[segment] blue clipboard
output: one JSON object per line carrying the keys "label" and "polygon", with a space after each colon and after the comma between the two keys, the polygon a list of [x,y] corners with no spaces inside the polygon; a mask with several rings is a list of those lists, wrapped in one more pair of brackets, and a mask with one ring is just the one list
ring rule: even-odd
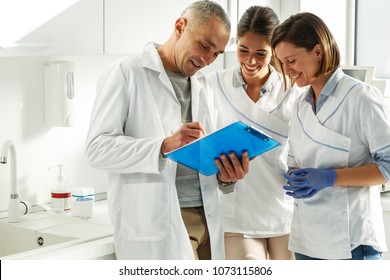
{"label": "blue clipboard", "polygon": [[167,158],[197,171],[202,174],[208,176],[218,173],[219,171],[214,161],[215,158],[219,158],[221,154],[227,154],[232,151],[241,159],[241,155],[244,150],[248,151],[249,159],[251,159],[257,156],[274,149],[281,145],[279,142],[259,130],[240,121],[238,121],[202,138],[200,138],[180,148],[165,154]]}

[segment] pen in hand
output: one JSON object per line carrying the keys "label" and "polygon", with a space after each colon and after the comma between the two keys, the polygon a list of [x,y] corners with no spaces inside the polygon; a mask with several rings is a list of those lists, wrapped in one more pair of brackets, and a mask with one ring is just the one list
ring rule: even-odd
{"label": "pen in hand", "polygon": [[205,136],[206,134],[205,130],[203,126],[200,122],[191,122],[187,123],[184,123],[175,133],[168,137],[164,139],[161,148],[161,153],[164,154],[171,151],[179,148],[195,140]]}

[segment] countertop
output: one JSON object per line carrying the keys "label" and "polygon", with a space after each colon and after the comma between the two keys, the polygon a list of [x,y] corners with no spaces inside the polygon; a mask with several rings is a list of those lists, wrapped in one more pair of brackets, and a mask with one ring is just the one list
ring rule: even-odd
{"label": "countertop", "polygon": [[71,259],[75,260],[88,259],[115,259],[113,240],[113,229],[108,214],[106,199],[101,201],[96,201],[94,205],[94,213],[92,217],[87,219],[83,219],[71,216],[70,212],[62,214],[58,214],[49,211],[45,212],[38,212],[27,215],[22,222],[15,224],[15,226],[39,231],[51,234],[56,234],[76,236],[78,239],[68,242],[39,248],[1,257],[1,259],[33,259],[37,260],[44,259]]}

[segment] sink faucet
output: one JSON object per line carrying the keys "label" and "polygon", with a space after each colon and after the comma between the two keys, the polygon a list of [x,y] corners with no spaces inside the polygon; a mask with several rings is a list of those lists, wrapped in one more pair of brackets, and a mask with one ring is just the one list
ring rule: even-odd
{"label": "sink faucet", "polygon": [[30,209],[30,205],[28,202],[20,200],[17,190],[17,172],[16,153],[14,144],[11,140],[7,140],[3,145],[0,156],[0,163],[5,164],[7,163],[8,150],[10,152],[11,160],[10,172],[11,176],[10,180],[11,184],[10,198],[8,208],[8,221],[15,223],[21,221],[21,216],[27,214]]}

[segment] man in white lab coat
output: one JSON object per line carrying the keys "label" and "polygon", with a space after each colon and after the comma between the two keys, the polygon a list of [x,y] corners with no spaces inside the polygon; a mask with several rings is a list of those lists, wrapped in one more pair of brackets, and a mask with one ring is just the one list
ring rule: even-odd
{"label": "man in white lab coat", "polygon": [[118,259],[224,259],[224,250],[219,205],[218,180],[221,189],[227,184],[243,178],[248,171],[248,161],[247,154],[243,153],[241,162],[236,155],[224,155],[216,162],[220,171],[217,176],[205,176],[166,159],[163,155],[215,130],[216,112],[213,108],[211,87],[198,70],[214,61],[219,54],[223,52],[229,38],[230,24],[227,15],[219,5],[210,1],[198,1],[190,5],[176,22],[171,37],[162,46],[152,43],[146,45],[140,54],[126,57],[118,61],[104,73],[99,81],[87,141],[86,155],[89,162],[93,167],[108,171],[108,197],[110,216],[114,225],[115,252]]}

